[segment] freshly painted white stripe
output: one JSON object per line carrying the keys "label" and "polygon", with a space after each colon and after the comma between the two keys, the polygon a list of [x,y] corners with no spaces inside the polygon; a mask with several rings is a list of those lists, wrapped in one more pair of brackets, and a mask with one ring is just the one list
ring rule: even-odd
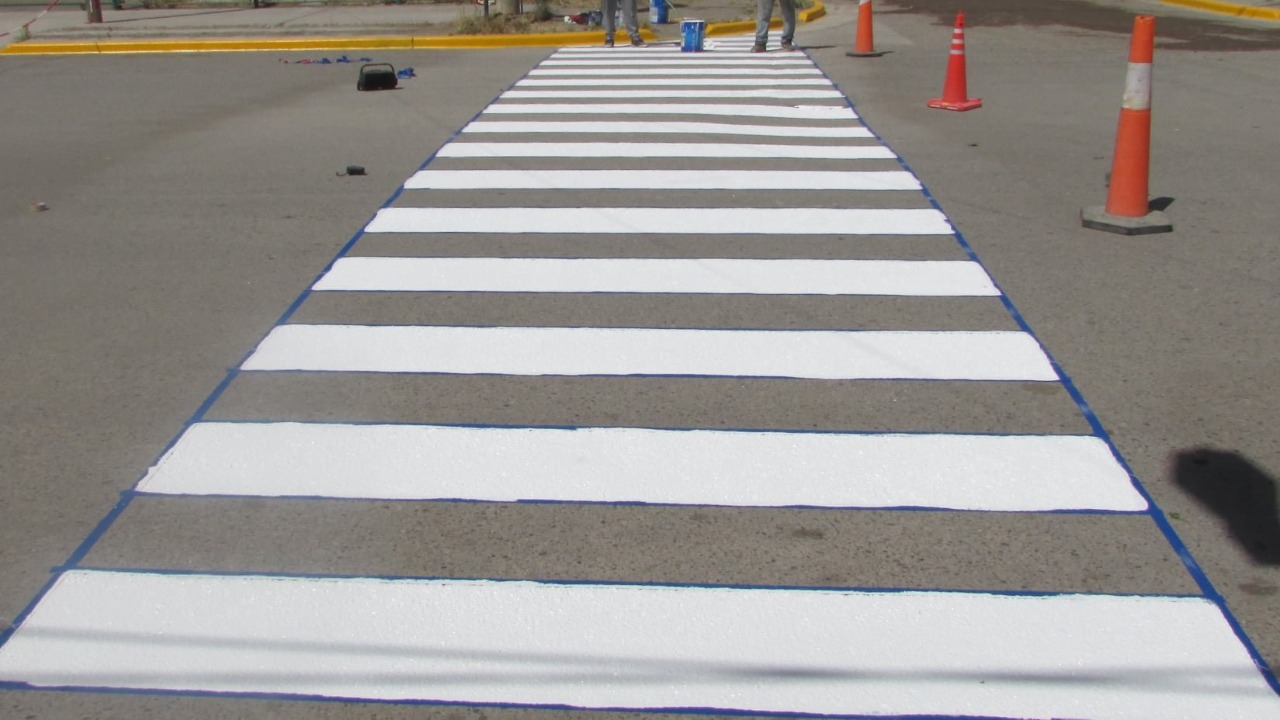
{"label": "freshly painted white stripe", "polygon": [[[608,48],[597,46],[566,47],[557,49],[552,57],[564,57],[595,56],[606,58],[627,56],[650,57],[656,60],[661,60],[669,57],[686,58],[692,59],[732,54],[724,51],[718,52],[688,53],[682,52],[679,48],[668,45],[654,45],[643,47],[628,47]],[[707,39],[703,47],[722,45],[726,44],[724,40]],[[749,38],[742,47],[747,48],[751,47],[752,42]],[[738,53],[745,57],[752,57],[749,52]]]}
{"label": "freshly painted white stripe", "polygon": [[721,123],[639,122],[557,122],[538,120],[476,120],[462,128],[462,132],[469,133],[487,132],[492,133],[589,133],[613,135],[699,135],[749,135],[775,137],[873,137],[867,128],[859,126],[826,127],[749,126],[749,124]]}
{"label": "freshly painted white stripe", "polygon": [[730,58],[720,55],[695,58],[684,56],[676,56],[661,58],[636,56],[644,59],[630,59],[605,55],[564,59],[557,57],[544,61],[537,67],[640,67],[705,66],[709,64],[719,65],[776,67],[781,66],[795,66],[814,67],[813,62],[806,58],[762,58],[757,55],[744,53],[739,56]]}
{"label": "freshly painted white stripe", "polygon": [[431,170],[420,170],[405,183],[405,189],[690,189],[713,190],[860,190],[870,191],[921,190],[921,183],[908,171],[797,171],[685,170]]}
{"label": "freshly painted white stripe", "polygon": [[680,47],[669,45],[650,45],[642,47],[635,47],[631,46],[615,48],[604,48],[598,45],[585,46],[565,47],[556,50],[555,55],[568,54],[597,54],[608,56],[633,53],[640,54],[663,55],[678,55],[682,54]]}
{"label": "freshly painted white stripe", "polygon": [[928,209],[734,208],[670,208],[624,207],[606,208],[532,207],[489,208],[471,207],[394,207],[381,209],[365,228],[365,232],[443,233],[664,234],[770,234],[786,236],[808,235],[945,235],[954,233],[951,225],[940,211]]}
{"label": "freshly painted white stripe", "polygon": [[495,157],[674,157],[701,158],[796,158],[819,159],[893,159],[897,157],[889,148],[881,145],[865,145],[843,146],[693,143],[467,143],[453,142],[446,145],[437,153],[437,157],[464,158]]}
{"label": "freshly painted white stripe", "polygon": [[628,293],[696,293],[827,295],[880,295],[964,297],[999,296],[999,292],[981,266],[970,261],[682,259],[434,258],[428,257],[346,257],[340,259],[312,288],[317,291]]}
{"label": "freshly painted white stripe", "polygon": [[822,76],[822,72],[811,65],[806,68],[780,68],[758,67],[734,68],[711,67],[691,68],[651,65],[643,69],[591,68],[563,69],[559,68],[535,69],[529,71],[528,76],[555,77],[583,77],[606,76],[612,80],[628,73],[635,75],[660,78],[680,76],[690,76],[705,77],[750,75],[761,77],[802,76]]}
{"label": "freshly painted white stripe", "polygon": [[857,116],[849,106],[819,105],[784,106],[770,105],[642,103],[638,104],[616,103],[597,104],[565,103],[546,104],[520,103],[495,103],[486,108],[483,114],[642,114],[669,115],[706,115],[826,120],[858,120]]}
{"label": "freshly painted white stripe", "polygon": [[745,99],[749,98],[762,99],[832,99],[845,97],[837,90],[795,89],[756,90],[729,90],[708,88],[701,90],[657,89],[651,90],[508,90],[501,95],[502,99],[523,99],[528,98],[551,99],[630,99],[653,98]]}
{"label": "freshly painted white stripe", "polygon": [[[691,79],[658,77],[648,78],[612,78],[607,81],[610,86],[706,86],[710,87],[761,86],[820,86],[829,87],[833,84],[825,78],[725,78]],[[598,86],[602,84],[601,79],[549,78],[530,78],[517,81],[515,87],[549,87],[558,86],[571,87]]]}
{"label": "freshly painted white stripe", "polygon": [[[621,48],[585,47],[561,48],[552,55],[553,58],[578,58],[597,57],[605,60],[613,58],[630,57],[648,58],[659,62],[667,59],[676,58],[696,60],[704,58],[709,62],[713,62],[723,57],[759,57],[759,54],[752,54],[747,51],[753,44],[749,41],[741,46],[742,52],[736,52],[731,49],[722,49],[717,52],[685,53],[676,48],[667,46],[631,47]],[[708,40],[707,45],[717,44],[717,41]]]}
{"label": "freshly painted white stripe", "polygon": [[640,121],[633,122],[617,121],[473,121],[462,129],[461,133],[553,133],[570,134],[581,133],[602,134],[703,134],[746,135],[780,137],[817,137],[868,138],[872,136],[869,130],[862,126],[824,126],[794,127],[790,126],[737,124],[733,123]]}
{"label": "freshly painted white stripe", "polygon": [[487,327],[283,325],[275,327],[242,366],[244,370],[584,376],[631,376],[780,377],[826,379],[897,379],[1057,381],[1058,376],[1032,336],[1017,332],[792,331],[561,327]]}
{"label": "freshly painted white stripe", "polygon": [[1064,510],[1144,511],[1148,506],[1103,440],[1078,436],[976,436],[682,431],[623,428],[561,429],[275,423],[201,423],[192,425],[137,486],[140,492],[166,494],[428,500],[455,499],[503,502],[536,501],[773,507],[795,506],[857,508],[916,507],[960,510],[1030,512]]}
{"label": "freshly painted white stripe", "polygon": [[804,715],[1047,718],[1157,718],[1164,720],[1280,717],[1280,703],[1215,603],[1199,597],[1068,595],[1029,596],[927,591],[912,592],[571,584],[518,581],[239,576],[71,570],[62,574],[0,652],[0,679],[38,686],[281,694],[335,698],[640,710],[652,713],[679,708]]}

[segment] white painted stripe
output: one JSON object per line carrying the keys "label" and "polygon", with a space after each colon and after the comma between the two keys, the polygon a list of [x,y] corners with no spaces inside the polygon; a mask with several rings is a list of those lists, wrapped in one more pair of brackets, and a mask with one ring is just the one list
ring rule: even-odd
{"label": "white painted stripe", "polygon": [[695,68],[672,67],[651,65],[646,68],[627,69],[609,68],[583,68],[567,69],[555,68],[530,70],[527,76],[538,77],[588,77],[605,76],[610,78],[610,82],[628,74],[654,78],[685,76],[707,77],[748,75],[762,77],[805,76],[821,76],[822,72],[815,67],[801,68],[770,68],[758,67],[736,68],[707,67]]}
{"label": "white painted stripe", "polygon": [[633,376],[781,377],[827,379],[899,379],[1056,381],[1058,376],[1032,336],[1018,332],[789,331],[560,327],[483,327],[284,325],[275,327],[242,366],[244,370],[586,376]]}
{"label": "white painted stripe", "polygon": [[642,47],[635,47],[631,46],[615,48],[605,48],[598,45],[587,46],[565,47],[557,49],[554,56],[565,54],[582,54],[586,55],[595,54],[606,56],[629,54],[662,55],[679,55],[683,54],[679,47],[671,45],[650,45]]}
{"label": "white painted stripe", "polygon": [[706,170],[421,170],[404,183],[406,189],[683,189],[710,190],[825,190],[880,191],[921,190],[921,184],[911,173],[904,171],[778,171]]}
{"label": "white painted stripe", "polygon": [[576,103],[535,104],[530,103],[495,103],[486,108],[483,114],[652,114],[679,115],[704,115],[829,120],[857,120],[857,116],[850,107],[829,105],[803,105],[799,106],[722,104],[654,103],[631,104],[623,103],[590,104]]}
{"label": "white painted stripe", "polygon": [[342,257],[312,288],[317,291],[647,293],[942,296],[955,297],[999,296],[999,292],[981,266],[970,261],[687,259],[430,258],[425,257]]}
{"label": "white painted stripe", "polygon": [[651,90],[508,90],[501,95],[503,99],[548,98],[569,99],[632,99],[653,98],[746,99],[831,99],[845,97],[837,90],[795,89],[752,90],[729,90],[708,88],[701,90],[659,89]]}
{"label": "white painted stripe", "polygon": [[573,208],[515,207],[509,208],[435,207],[429,208],[393,207],[381,209],[366,227],[365,232],[457,233],[652,234],[769,234],[789,236],[802,235],[945,235],[954,233],[952,227],[940,211],[928,209],[734,208],[695,208],[599,207]]}
{"label": "white painted stripe", "polygon": [[844,146],[690,143],[469,143],[453,142],[446,145],[438,152],[437,157],[448,158],[513,157],[676,157],[699,158],[795,158],[818,159],[893,159],[897,157],[889,148],[881,145],[866,145]]}
{"label": "white painted stripe", "polygon": [[596,56],[561,59],[557,56],[545,61],[537,67],[656,67],[724,65],[747,67],[752,66],[777,67],[795,66],[814,67],[812,61],[804,57],[788,58],[762,58],[757,55],[744,53],[734,57],[727,57],[723,54],[709,55],[701,57],[676,56],[656,58],[651,55],[640,59],[629,59],[606,54]]}
{"label": "white painted stripe", "polygon": [[[592,47],[562,47],[551,58],[558,60],[589,61],[605,61],[629,58],[642,59],[651,63],[663,63],[674,60],[707,61],[707,63],[722,63],[727,60],[770,60],[774,58],[760,58],[760,55],[749,51],[751,44],[733,46],[711,53],[683,53],[669,49],[642,47],[618,47],[612,51],[605,49],[596,50]],[[803,60],[805,56],[801,55],[787,60]]]}
{"label": "white painted stripe", "polygon": [[[679,48],[661,45],[642,47],[609,48],[597,47],[585,47],[559,48],[552,57],[557,58],[578,58],[597,57],[603,59],[626,57],[635,57],[648,58],[659,61],[671,58],[705,59],[712,61],[724,57],[754,57],[747,51],[753,42],[739,43],[727,43],[708,39],[706,45],[720,50],[714,52],[692,53],[681,52]],[[734,47],[742,48],[742,52],[733,52]]]}
{"label": "white painted stripe", "polygon": [[533,501],[667,504],[757,507],[924,508],[1015,512],[1069,510],[1144,511],[1148,506],[1103,440],[1078,436],[993,436],[684,431],[619,428],[561,429],[275,423],[201,423],[192,425],[137,486],[140,492],[167,494],[427,500],[456,499],[502,502]]}
{"label": "white painted stripe", "polygon": [[[677,86],[706,86],[711,87],[760,86],[764,87],[777,86],[820,86],[829,87],[833,84],[825,78],[725,78],[703,79],[665,78],[610,78],[607,83],[612,86],[641,86],[658,85],[666,87]],[[530,78],[517,81],[515,87],[543,87],[560,86],[571,87],[600,86],[603,81],[599,79],[547,78]]]}
{"label": "white painted stripe", "polygon": [[772,125],[753,125],[732,123],[639,121],[634,122],[614,121],[473,121],[462,129],[461,133],[550,133],[573,134],[581,133],[602,134],[701,134],[746,135],[778,137],[819,137],[864,138],[873,137],[864,126],[843,126],[799,127]]}
{"label": "white painted stripe", "polygon": [[1164,720],[1280,717],[1280,703],[1217,606],[1205,598],[1089,595],[1026,596],[955,592],[906,592],[570,584],[506,581],[198,575],[72,570],[62,574],[0,652],[0,678],[32,685],[298,695],[336,698],[641,710],[696,708],[731,712],[850,716],[1077,718],[1157,718]]}
{"label": "white painted stripe", "polygon": [[555,122],[551,120],[476,120],[461,129],[463,133],[548,133],[587,133],[615,135],[701,135],[750,135],[774,137],[873,137],[867,128],[859,126],[816,127],[764,126],[752,126],[748,124],[724,123],[650,122],[584,122],[577,120],[570,122]]}

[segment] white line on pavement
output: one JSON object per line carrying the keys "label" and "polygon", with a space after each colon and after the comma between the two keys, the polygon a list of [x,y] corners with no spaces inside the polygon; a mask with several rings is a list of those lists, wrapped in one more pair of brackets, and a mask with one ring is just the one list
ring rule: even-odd
{"label": "white line on pavement", "polygon": [[282,694],[314,697],[661,711],[694,708],[732,712],[848,716],[1096,718],[1146,717],[1176,720],[1280,717],[1280,704],[1215,604],[1204,598],[1089,595],[1007,595],[963,592],[819,590],[572,584],[513,581],[241,576],[74,570],[62,574],[0,652],[0,679],[38,686]]}
{"label": "white line on pavement", "polygon": [[971,261],[824,260],[796,259],[631,259],[346,257],[339,260],[312,288],[318,291],[624,293],[693,293],[982,297],[996,296],[1000,294],[980,264]]}
{"label": "white line on pavement", "polygon": [[276,326],[241,367],[245,370],[585,376],[635,376],[773,377],[782,378],[1058,381],[1058,376],[1036,341],[1026,333],[1001,331],[790,331],[564,327],[488,327],[305,325]]}
{"label": "white line on pavement", "polygon": [[883,191],[918,191],[923,188],[914,175],[905,171],[801,171],[672,170],[420,170],[405,182],[405,189],[575,189],[596,190],[619,189],[720,190],[804,190]]}
{"label": "white line on pavement", "polygon": [[276,423],[199,423],[191,426],[138,485],[139,492],[163,494],[509,502],[534,501],[766,507],[919,508],[1008,512],[1087,510],[1141,512],[1148,506],[1102,439],[1080,436],[990,436],[748,432],[622,428],[562,429]]}
{"label": "white line on pavement", "polygon": [[647,158],[651,157],[678,158],[787,158],[840,160],[847,159],[893,159],[897,157],[890,149],[882,145],[784,145],[737,143],[513,143],[453,142],[442,147],[436,157],[451,158],[525,157],[605,158],[610,157]]}
{"label": "white line on pavement", "polygon": [[779,100],[802,99],[840,99],[844,97],[838,90],[798,89],[731,90],[712,88],[695,90],[665,89],[639,90],[533,90],[511,89],[502,94],[501,99],[539,98],[544,99],[634,99],[657,98],[740,99],[774,99]]}
{"label": "white line on pavement", "polygon": [[862,125],[841,126],[799,127],[772,125],[753,125],[729,123],[642,121],[473,121],[462,129],[462,133],[493,133],[514,134],[537,133],[578,134],[710,134],[785,137],[869,138],[872,134]]}
{"label": "white line on pavement", "polygon": [[826,120],[858,120],[857,116],[849,106],[833,105],[813,105],[791,106],[769,105],[648,103],[644,104],[611,103],[605,104],[560,103],[495,103],[486,108],[482,115],[505,114],[635,114],[706,115]]}
{"label": "white line on pavement", "polygon": [[474,207],[393,207],[380,210],[364,231],[371,233],[521,233],[590,234],[690,234],[707,235],[768,234],[786,236],[809,235],[948,235],[954,233],[951,225],[940,211],[932,209],[736,208],[568,207],[516,207],[496,208]]}

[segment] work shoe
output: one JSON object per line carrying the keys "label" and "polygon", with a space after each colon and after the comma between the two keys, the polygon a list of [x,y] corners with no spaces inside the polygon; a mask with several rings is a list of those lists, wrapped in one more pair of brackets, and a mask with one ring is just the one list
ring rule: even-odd
{"label": "work shoe", "polygon": [[766,52],[766,44],[757,43],[752,46],[750,53],[762,53]]}
{"label": "work shoe", "polygon": [[784,51],[795,51],[796,49],[795,45],[789,41],[781,41],[781,49]]}
{"label": "work shoe", "polygon": [[641,36],[635,35],[630,38],[630,44],[635,47],[645,47],[646,43]]}
{"label": "work shoe", "polygon": [[613,38],[606,38],[602,46],[610,48],[614,47],[615,43]]}

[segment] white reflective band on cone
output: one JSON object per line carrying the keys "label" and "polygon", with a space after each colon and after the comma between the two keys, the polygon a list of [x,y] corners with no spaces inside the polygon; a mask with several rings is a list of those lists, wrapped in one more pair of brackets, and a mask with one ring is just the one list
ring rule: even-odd
{"label": "white reflective band on cone", "polygon": [[1126,78],[1125,90],[1122,105],[1122,109],[1137,110],[1149,110],[1151,106],[1151,83],[1152,63],[1129,63]]}

